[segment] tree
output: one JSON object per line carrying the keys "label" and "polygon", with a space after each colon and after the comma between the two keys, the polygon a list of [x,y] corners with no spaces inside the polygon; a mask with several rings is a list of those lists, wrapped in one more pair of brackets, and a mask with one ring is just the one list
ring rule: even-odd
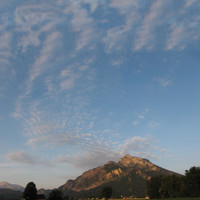
{"label": "tree", "polygon": [[64,198],[63,199],[63,195],[62,191],[58,190],[59,189],[55,189],[51,191],[49,195],[48,200],[63,200]]}
{"label": "tree", "polygon": [[23,198],[26,200],[36,200],[37,196],[37,191],[35,183],[31,182],[29,182],[26,187],[23,193]]}
{"label": "tree", "polygon": [[163,197],[165,198],[174,197],[174,177],[169,175],[168,176],[164,176],[162,179],[160,189],[159,187],[159,192],[162,198]]}
{"label": "tree", "polygon": [[150,198],[156,198],[154,199],[162,198],[181,197],[185,196],[185,182],[184,176],[167,175],[165,176],[155,176],[150,179],[147,183],[147,194],[148,194]]}
{"label": "tree", "polygon": [[101,195],[100,195],[102,199],[102,197],[106,198],[106,199],[111,197],[112,195],[112,191],[113,193],[112,188],[113,187],[108,186],[104,186],[106,187],[103,187],[101,191]]}
{"label": "tree", "polygon": [[68,197],[70,196],[66,196],[62,199],[67,200],[71,199]]}
{"label": "tree", "polygon": [[160,190],[161,185],[163,176],[153,176],[155,177],[151,177],[151,179],[147,181],[147,193],[150,198],[159,199],[161,197],[160,193],[159,189]]}
{"label": "tree", "polygon": [[187,195],[193,197],[200,197],[200,167],[191,167],[190,169],[185,171],[185,184]]}
{"label": "tree", "polygon": [[184,178],[182,176],[168,175],[163,177],[161,182],[161,186],[159,190],[161,197],[167,198],[171,197],[170,198],[180,197],[184,196]]}

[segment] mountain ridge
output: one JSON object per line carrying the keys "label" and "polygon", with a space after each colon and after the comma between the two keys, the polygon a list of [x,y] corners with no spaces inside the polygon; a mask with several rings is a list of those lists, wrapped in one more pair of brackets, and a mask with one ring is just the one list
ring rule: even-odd
{"label": "mountain ridge", "polygon": [[102,187],[108,185],[112,187],[114,191],[113,195],[117,197],[122,195],[125,196],[146,196],[146,183],[152,176],[161,175],[176,175],[180,176],[180,174],[173,172],[158,166],[150,162],[148,159],[136,157],[133,157],[127,154],[118,161],[119,162],[110,161],[103,165],[89,170],[85,172],[74,180],[69,180],[63,185],[58,188],[63,191],[65,195],[86,196],[94,194],[98,196],[98,194]]}
{"label": "mountain ridge", "polygon": [[24,187],[21,186],[16,184],[12,184],[5,181],[1,182],[0,183],[0,189],[10,189],[10,190],[23,192],[24,191]]}

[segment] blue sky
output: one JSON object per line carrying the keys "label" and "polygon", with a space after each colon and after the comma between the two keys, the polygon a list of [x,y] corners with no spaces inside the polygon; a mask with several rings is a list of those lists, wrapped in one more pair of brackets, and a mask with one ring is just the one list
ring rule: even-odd
{"label": "blue sky", "polygon": [[193,166],[199,166],[200,140],[200,77],[200,28],[200,1],[196,0],[108,0],[18,0],[0,1],[0,153],[0,181],[6,181],[24,186],[30,181],[34,181],[38,188],[53,188],[61,185],[71,178],[75,178],[86,170],[103,164],[111,160],[117,161],[126,154],[149,159],[154,163],[162,167],[181,173]]}

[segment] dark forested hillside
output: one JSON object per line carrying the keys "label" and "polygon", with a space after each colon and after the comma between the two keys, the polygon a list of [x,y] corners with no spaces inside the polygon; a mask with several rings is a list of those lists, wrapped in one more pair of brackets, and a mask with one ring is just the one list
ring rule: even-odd
{"label": "dark forested hillside", "polygon": [[14,199],[19,200],[22,196],[22,192],[18,191],[16,191],[8,189],[0,189],[0,200],[16,200]]}

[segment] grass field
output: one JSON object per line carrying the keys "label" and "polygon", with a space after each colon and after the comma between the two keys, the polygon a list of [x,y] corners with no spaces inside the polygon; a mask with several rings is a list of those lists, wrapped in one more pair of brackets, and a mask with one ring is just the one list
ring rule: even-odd
{"label": "grass field", "polygon": [[[200,197],[191,198],[193,197],[188,197],[186,198],[165,198],[162,200],[200,200]],[[153,200],[153,199],[152,198],[152,200]],[[155,199],[154,198],[154,200],[155,200]]]}
{"label": "grass field", "polygon": [[[187,198],[164,198],[163,200],[200,200],[200,197],[192,198],[192,197],[187,197]],[[152,200],[154,200],[152,199]],[[154,199],[155,200],[155,199]],[[161,200],[162,200],[162,199]]]}
{"label": "grass field", "polygon": [[[164,198],[160,199],[161,200],[200,200],[200,197],[194,197],[196,198],[188,197],[186,198]],[[148,200],[145,198],[129,198],[131,199],[126,199],[129,200]],[[111,200],[121,200],[119,199],[108,199]],[[159,200],[159,199],[149,199],[152,200]]]}

